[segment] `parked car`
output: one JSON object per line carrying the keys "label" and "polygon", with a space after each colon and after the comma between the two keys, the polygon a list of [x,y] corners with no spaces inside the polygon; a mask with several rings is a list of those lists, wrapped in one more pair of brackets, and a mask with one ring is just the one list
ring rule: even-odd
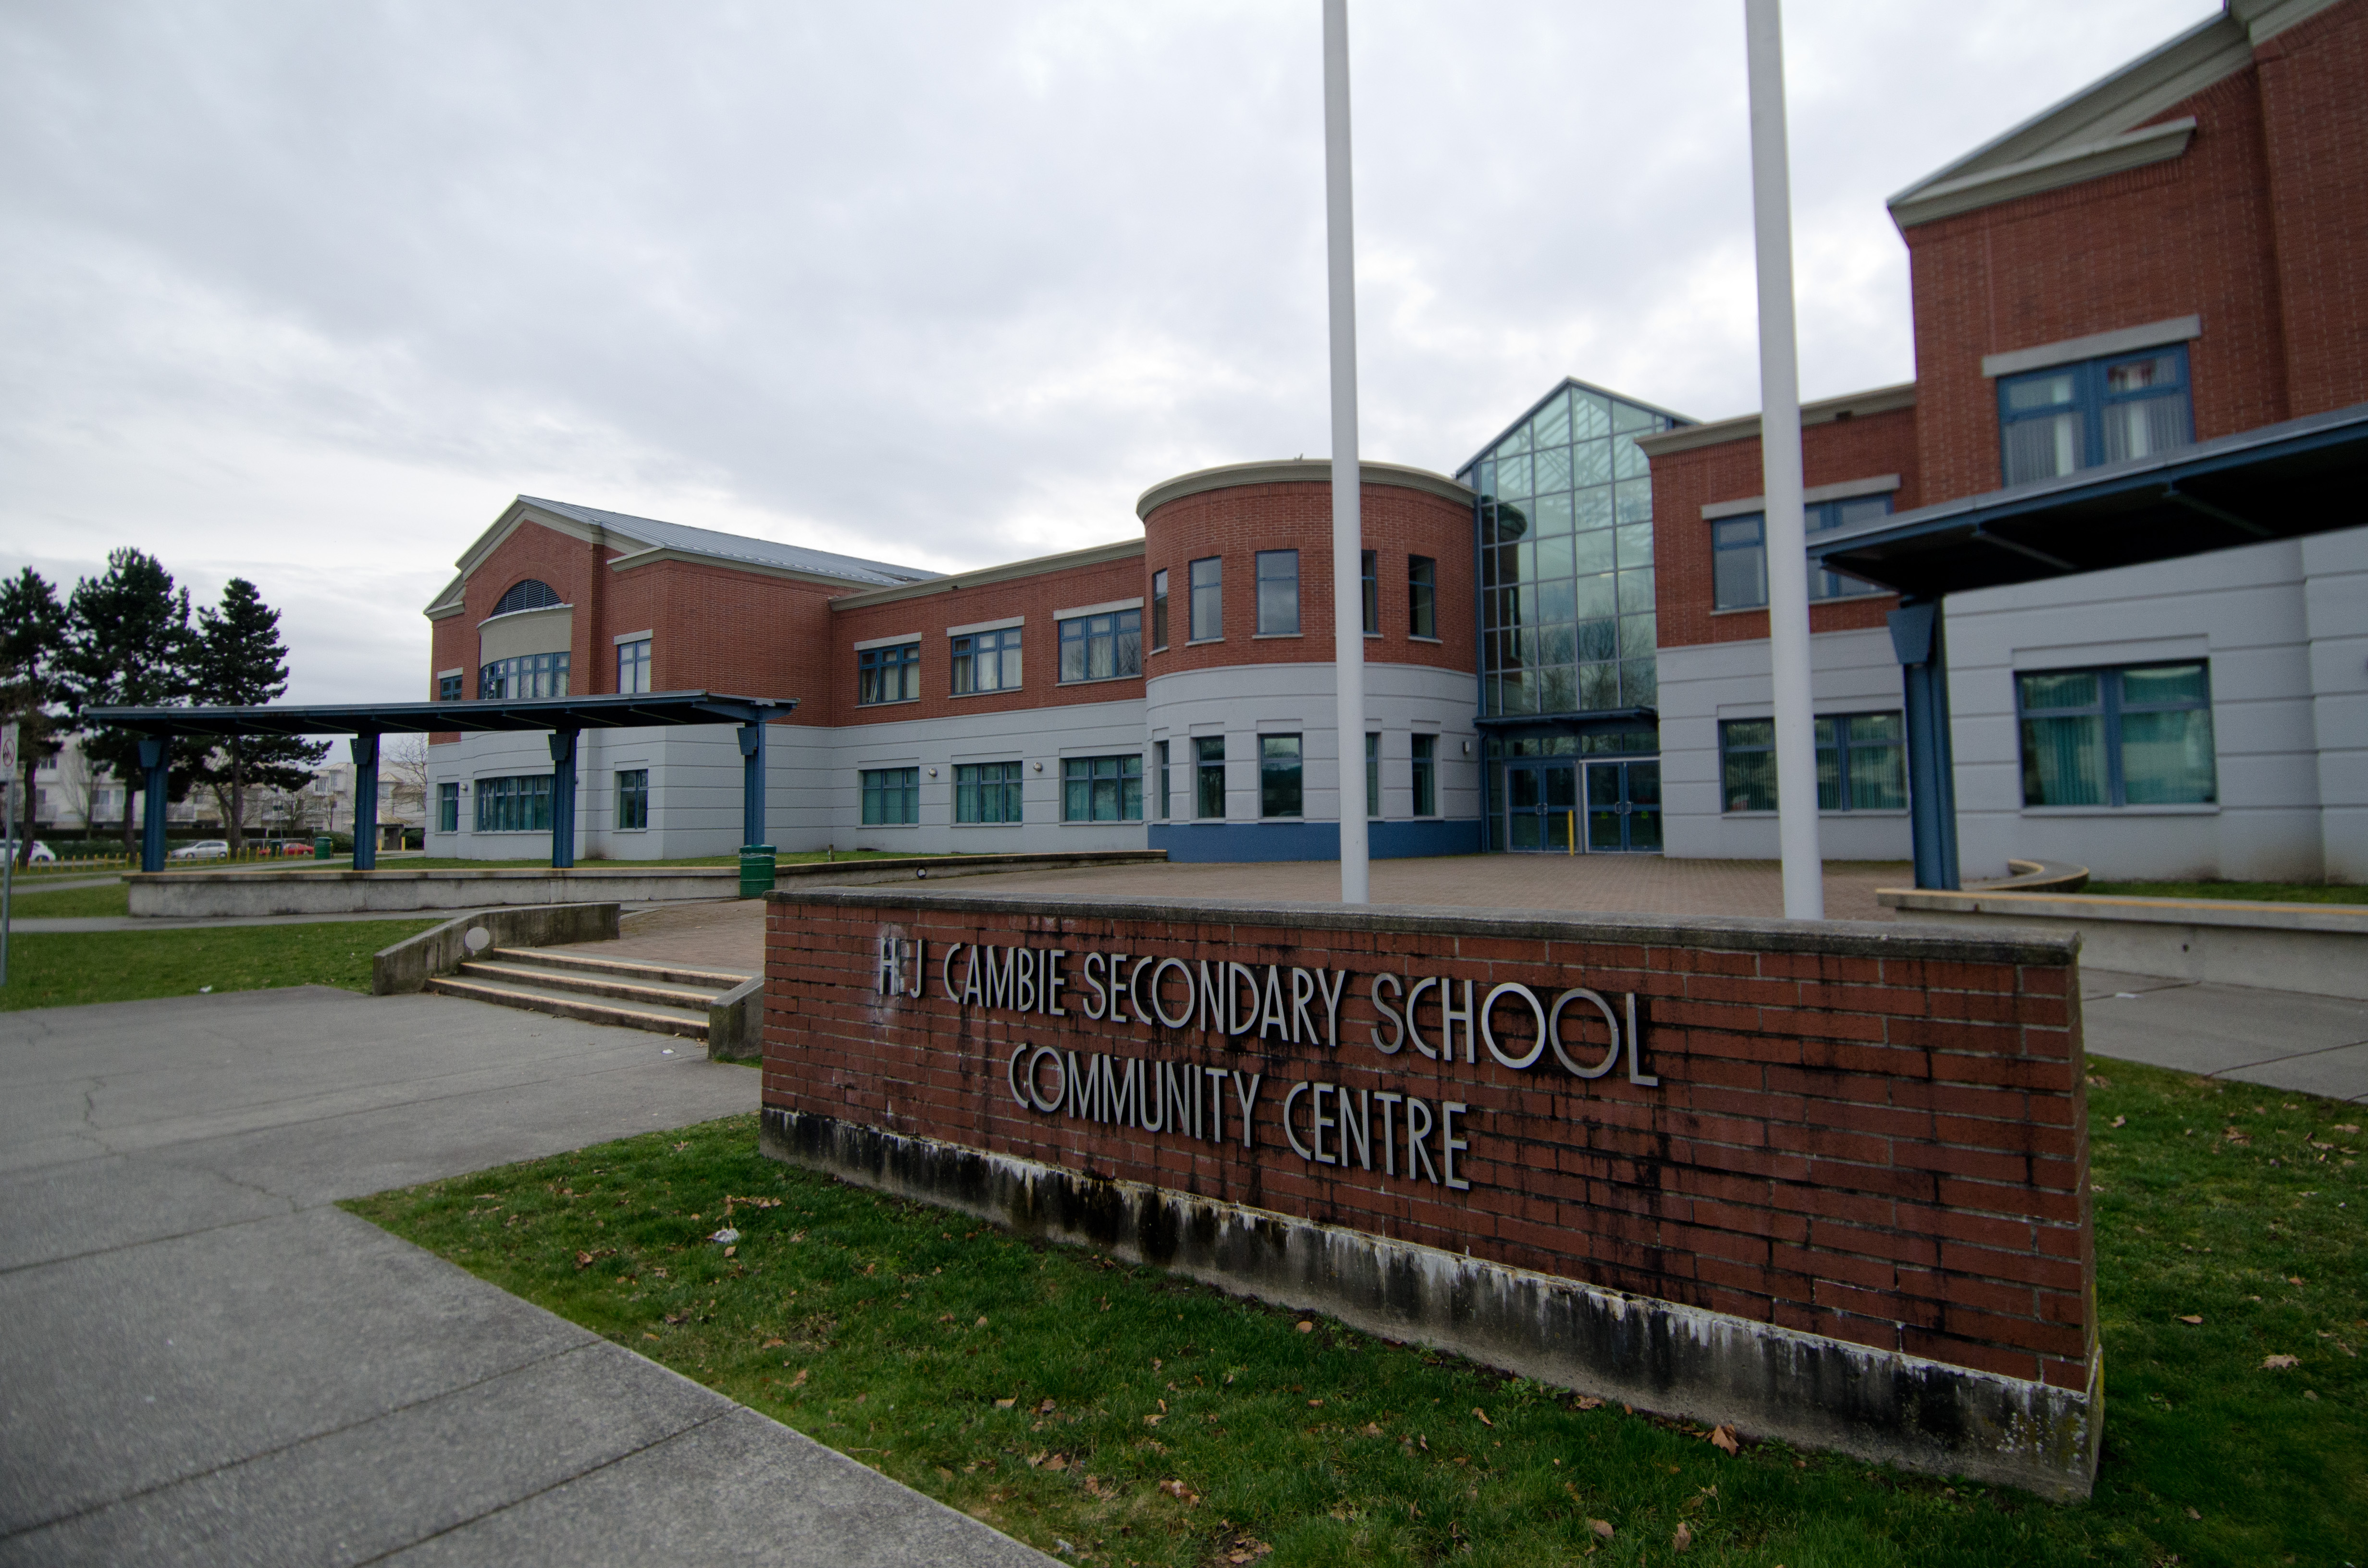
{"label": "parked car", "polygon": [[227,840],[215,839],[196,841],[171,851],[167,858],[172,860],[188,860],[226,859],[230,854]]}
{"label": "parked car", "polygon": [[314,850],[310,843],[292,840],[275,841],[266,847],[266,854],[287,858],[311,858]]}
{"label": "parked car", "polygon": [[[43,841],[32,841],[29,851],[26,858],[28,864],[56,863],[60,858]],[[13,842],[8,842],[4,852],[15,855],[17,846]]]}

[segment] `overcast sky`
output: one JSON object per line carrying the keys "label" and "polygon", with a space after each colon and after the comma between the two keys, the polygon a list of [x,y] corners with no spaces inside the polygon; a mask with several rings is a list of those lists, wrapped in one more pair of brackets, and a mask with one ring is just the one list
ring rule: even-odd
{"label": "overcast sky", "polygon": [[[1175,472],[1327,449],[1318,1],[722,5],[0,0],[0,569],[32,563],[65,587],[124,543],[154,552],[204,600],[242,574],[285,612],[300,700],[406,699],[427,680],[427,604],[467,546],[520,492],[947,570],[1131,536],[1135,495]],[[1704,419],[1758,405],[1740,0],[1352,0],[1351,25],[1364,453],[1448,472],[1565,373]],[[2217,9],[2199,0],[1798,0],[1785,7],[1804,392],[1812,398],[1912,378],[1905,255],[1883,199]]]}

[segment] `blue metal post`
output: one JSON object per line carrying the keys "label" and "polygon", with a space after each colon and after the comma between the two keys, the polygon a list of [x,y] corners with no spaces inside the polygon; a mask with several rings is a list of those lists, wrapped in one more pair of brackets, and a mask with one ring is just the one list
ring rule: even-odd
{"label": "blue metal post", "polygon": [[764,724],[760,722],[742,724],[738,733],[739,748],[744,758],[744,845],[766,844],[766,757]]}
{"label": "blue metal post", "polygon": [[552,866],[555,869],[566,869],[575,866],[575,835],[577,785],[576,769],[577,731],[555,730],[549,736],[550,751],[553,765],[552,808]]}
{"label": "blue metal post", "polygon": [[356,735],[351,742],[351,756],[355,768],[354,839],[352,865],[357,871],[374,870],[377,830],[378,773],[380,737],[375,734]]}
{"label": "blue metal post", "polygon": [[153,872],[165,869],[170,738],[166,736],[143,736],[138,741],[139,757],[144,772],[142,870]]}
{"label": "blue metal post", "polygon": [[1918,888],[1952,890],[1960,884],[1944,618],[1939,599],[1907,600],[1886,619],[1903,673],[1915,879]]}

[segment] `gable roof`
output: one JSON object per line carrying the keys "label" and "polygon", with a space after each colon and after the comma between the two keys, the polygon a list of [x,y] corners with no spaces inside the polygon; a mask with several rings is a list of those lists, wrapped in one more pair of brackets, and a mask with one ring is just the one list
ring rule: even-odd
{"label": "gable roof", "polygon": [[434,619],[461,612],[466,578],[522,523],[532,521],[588,540],[610,540],[643,545],[609,562],[612,570],[659,560],[689,558],[720,562],[796,577],[872,587],[901,585],[940,576],[934,572],[542,498],[519,495],[458,560],[459,574],[423,612]]}
{"label": "gable roof", "polygon": [[2341,0],[2226,0],[2223,14],[2204,20],[1888,199],[1887,206],[1901,229],[2177,157],[2183,153],[2195,127],[2192,118],[2147,124],[2166,110],[2251,64],[2256,47]]}
{"label": "gable roof", "polygon": [[1454,471],[1459,477],[1472,469],[1517,429],[1534,415],[1550,401],[1568,389],[1575,388],[1639,408],[1671,420],[1674,426],[1686,426],[1698,423],[1693,418],[1645,402],[1632,395],[1583,381],[1574,376],[1566,376],[1507,425]]}

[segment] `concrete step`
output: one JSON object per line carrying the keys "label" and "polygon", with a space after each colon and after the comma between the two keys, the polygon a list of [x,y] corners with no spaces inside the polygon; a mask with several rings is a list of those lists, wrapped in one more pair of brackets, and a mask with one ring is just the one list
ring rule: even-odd
{"label": "concrete step", "polygon": [[701,1012],[723,994],[721,989],[654,983],[608,971],[582,971],[506,960],[499,961],[474,960],[462,961],[458,971],[462,978],[566,994],[610,998],[632,1004]]}
{"label": "concrete step", "polygon": [[673,964],[652,963],[556,949],[495,948],[484,956],[487,960],[532,965],[573,972],[605,974],[640,981],[644,983],[683,985],[723,993],[753,977],[746,973]]}
{"label": "concrete step", "polygon": [[603,998],[576,992],[509,981],[499,982],[457,975],[438,975],[426,982],[425,991],[595,1023],[629,1028],[701,1040],[707,1038],[709,1024],[704,1006],[695,1009]]}

